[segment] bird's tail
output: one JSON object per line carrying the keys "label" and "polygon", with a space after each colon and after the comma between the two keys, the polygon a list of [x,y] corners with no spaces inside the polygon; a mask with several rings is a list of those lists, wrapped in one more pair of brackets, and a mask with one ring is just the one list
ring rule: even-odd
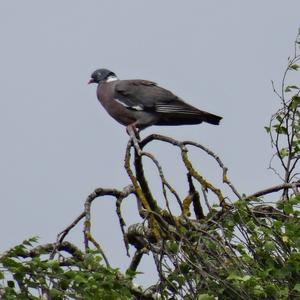
{"label": "bird's tail", "polygon": [[222,117],[203,111],[201,111],[201,117],[203,121],[214,125],[219,125],[220,121],[222,118]]}

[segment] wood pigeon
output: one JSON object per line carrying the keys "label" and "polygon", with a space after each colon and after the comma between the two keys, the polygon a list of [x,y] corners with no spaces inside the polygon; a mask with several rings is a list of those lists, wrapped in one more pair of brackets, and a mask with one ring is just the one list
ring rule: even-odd
{"label": "wood pigeon", "polygon": [[119,80],[115,73],[106,69],[99,69],[92,73],[89,83],[97,83],[97,98],[106,110],[114,119],[128,128],[131,127],[136,132],[152,125],[166,125],[170,126],[177,125],[188,125],[206,122],[211,124],[218,125],[222,117],[200,110],[185,102],[180,98],[169,91],[159,86],[154,82],[140,79],[128,80]]}

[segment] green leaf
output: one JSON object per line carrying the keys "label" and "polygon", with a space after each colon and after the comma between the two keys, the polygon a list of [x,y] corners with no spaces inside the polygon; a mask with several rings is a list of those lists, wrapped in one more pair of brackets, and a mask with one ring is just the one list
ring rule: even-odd
{"label": "green leaf", "polygon": [[54,288],[53,287],[50,291],[51,298],[56,299],[61,299],[59,298],[57,297],[62,297],[63,295],[64,294],[60,291]]}
{"label": "green leaf", "polygon": [[[281,123],[283,121],[283,117],[279,114],[277,114],[276,117],[277,121],[279,121]],[[277,126],[278,126],[278,125],[277,124]],[[274,127],[275,127],[275,126],[274,125]]]}
{"label": "green leaf", "polygon": [[287,130],[286,127],[282,126],[278,124],[277,124],[272,127],[276,129],[274,130],[279,134],[287,134]]}
{"label": "green leaf", "polygon": [[182,275],[178,274],[177,281],[180,285],[184,285],[185,281],[185,277]]}
{"label": "green leaf", "polygon": [[293,289],[294,290],[298,292],[300,292],[300,284],[298,283],[297,285],[296,283]]}
{"label": "green leaf", "polygon": [[284,206],[283,211],[287,214],[291,214],[293,211],[293,207],[291,203],[288,202],[284,204]]}
{"label": "green leaf", "polygon": [[239,280],[237,281],[242,281],[242,277],[234,273],[232,273],[225,279],[229,280],[233,280],[234,281]]}
{"label": "green leaf", "polygon": [[265,248],[267,251],[271,251],[275,250],[276,247],[274,242],[272,241],[267,241],[265,244]]}
{"label": "green leaf", "polygon": [[79,275],[76,275],[73,280],[77,283],[84,283],[87,281],[84,279],[85,278]]}
{"label": "green leaf", "polygon": [[263,287],[261,285],[258,285],[254,286],[254,294],[257,296],[261,296],[265,294]]}
{"label": "green leaf", "polygon": [[291,107],[294,109],[296,109],[300,104],[300,96],[295,95],[295,96],[292,97]]}
{"label": "green leaf", "polygon": [[282,148],[279,152],[280,156],[283,158],[288,156],[289,154],[289,150],[286,148]]}
{"label": "green leaf", "polygon": [[175,254],[177,253],[179,249],[179,245],[175,242],[173,241],[168,241],[166,245],[168,250],[172,253]]}
{"label": "green leaf", "polygon": [[270,129],[271,131],[270,127],[266,126],[264,126],[264,130],[265,129],[267,133],[270,133]]}
{"label": "green leaf", "polygon": [[59,262],[56,260],[48,260],[46,264],[47,266],[48,267],[53,269],[54,270],[60,269],[59,268]]}
{"label": "green leaf", "polygon": [[26,246],[33,246],[33,243],[36,243],[38,241],[38,237],[36,236],[34,237],[33,237],[29,239],[23,241],[22,244]]}
{"label": "green leaf", "polygon": [[198,296],[197,300],[213,300],[216,299],[212,296],[208,294],[202,294]]}
{"label": "green leaf", "polygon": [[285,88],[285,92],[289,92],[294,89],[300,90],[299,89],[297,86],[293,85],[290,85]]}
{"label": "green leaf", "polygon": [[250,275],[246,275],[242,277],[241,280],[241,281],[245,282],[250,280],[252,277]]}
{"label": "green leaf", "polygon": [[266,293],[271,296],[273,297],[276,296],[276,295],[278,288],[275,284],[271,283],[272,284],[267,285],[265,288]]}
{"label": "green leaf", "polygon": [[7,258],[4,258],[2,262],[5,267],[12,268],[12,267],[17,268],[21,265],[20,264],[14,260],[10,258],[6,257]]}
{"label": "green leaf", "polygon": [[285,288],[280,289],[279,294],[281,297],[280,299],[287,299],[287,298],[289,294],[289,288],[287,287],[283,287]]}
{"label": "green leaf", "polygon": [[295,64],[292,65],[291,66],[290,64],[289,69],[294,70],[298,71],[297,70],[299,69],[299,65]]}
{"label": "green leaf", "polygon": [[249,220],[251,221],[247,222],[247,226],[250,230],[254,231],[252,230],[255,230],[256,226],[253,220]]}
{"label": "green leaf", "polygon": [[300,195],[296,195],[298,196],[295,196],[289,200],[289,203],[293,204],[291,205],[296,205],[300,203]]}

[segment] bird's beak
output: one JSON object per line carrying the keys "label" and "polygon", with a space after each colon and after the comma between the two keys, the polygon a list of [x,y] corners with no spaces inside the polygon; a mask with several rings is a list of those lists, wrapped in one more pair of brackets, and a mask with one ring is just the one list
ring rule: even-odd
{"label": "bird's beak", "polygon": [[95,82],[93,78],[92,77],[88,82],[88,84],[96,83]]}

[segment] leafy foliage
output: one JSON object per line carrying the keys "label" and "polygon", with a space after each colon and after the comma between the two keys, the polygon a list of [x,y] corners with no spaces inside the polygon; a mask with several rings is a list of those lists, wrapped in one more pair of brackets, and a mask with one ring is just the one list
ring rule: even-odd
{"label": "leafy foliage", "polygon": [[273,157],[278,159],[284,172],[280,174],[277,169],[272,165],[273,159],[270,161],[270,168],[274,170],[277,175],[285,182],[288,182],[293,179],[298,178],[298,174],[296,167],[300,157],[300,87],[295,84],[287,83],[289,72],[298,71],[299,67],[298,64],[300,60],[299,50],[300,38],[298,34],[294,47],[294,56],[289,58],[287,67],[282,80],[280,91],[275,90],[274,83],[273,84],[274,91],[281,101],[282,106],[271,118],[269,126],[265,127],[266,131],[270,134],[272,146],[276,149]]}
{"label": "leafy foliage", "polygon": [[[41,299],[43,295],[51,299],[105,299],[110,300],[117,299],[124,300],[131,299],[131,293],[127,284],[133,279],[129,276],[125,277],[120,275],[118,270],[103,266],[101,262],[102,258],[97,251],[90,251],[83,255],[78,255],[80,251],[75,255],[63,256],[61,252],[59,257],[52,257],[51,252],[56,249],[49,247],[41,247],[33,248],[33,245],[38,241],[34,238],[26,241],[10,250],[1,258],[0,262],[4,271],[0,272],[0,278],[5,281],[1,288],[1,299],[13,300],[12,299],[24,300],[33,299]],[[71,251],[66,243],[65,250],[72,253]]]}

